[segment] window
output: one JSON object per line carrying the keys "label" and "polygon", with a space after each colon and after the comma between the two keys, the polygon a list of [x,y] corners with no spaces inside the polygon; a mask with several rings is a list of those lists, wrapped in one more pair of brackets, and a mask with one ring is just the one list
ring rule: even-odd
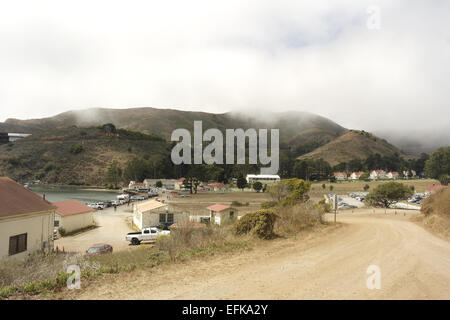
{"label": "window", "polygon": [[167,216],[167,222],[169,223],[173,223],[174,221],[174,215],[173,213],[169,213]]}
{"label": "window", "polygon": [[59,220],[55,220],[54,223],[54,227],[59,227]]}
{"label": "window", "polygon": [[26,234],[22,234],[10,237],[9,244],[9,255],[13,255],[27,250],[27,234],[25,233]]}
{"label": "window", "polygon": [[165,223],[166,221],[166,214],[159,214],[159,222],[161,223]]}
{"label": "window", "polygon": [[144,234],[148,234],[149,232],[149,230],[144,230]]}
{"label": "window", "polygon": [[200,217],[200,222],[202,223],[209,224],[210,222],[210,218],[202,217]]}
{"label": "window", "polygon": [[234,216],[234,211],[230,211],[230,218],[233,218]]}

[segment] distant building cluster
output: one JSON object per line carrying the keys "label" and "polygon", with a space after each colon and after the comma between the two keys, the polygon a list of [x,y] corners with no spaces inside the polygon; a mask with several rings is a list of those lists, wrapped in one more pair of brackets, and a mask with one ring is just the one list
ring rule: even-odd
{"label": "distant building cluster", "polygon": [[[407,178],[413,178],[417,176],[415,170],[409,170],[403,171],[401,176],[399,172],[393,171],[385,172],[387,171],[380,169],[376,169],[378,170],[373,170],[367,173],[365,179],[376,180],[394,180],[398,179],[402,177]],[[349,175],[347,172],[333,172],[333,176],[337,181],[352,180],[359,180],[366,173],[361,171],[360,171],[350,173]]]}
{"label": "distant building cluster", "polygon": [[[179,191],[186,189],[184,185],[185,178],[184,177],[177,179],[146,179],[142,182],[132,181],[129,182],[128,189],[138,191],[145,191],[150,190],[156,187],[157,182],[161,182],[162,187],[163,189]],[[247,183],[252,184],[256,182],[260,182],[263,184],[267,184],[280,182],[281,179],[279,175],[263,175],[247,174],[246,179]],[[223,192],[227,191],[230,187],[230,185],[218,182],[201,182],[198,187],[198,191],[208,191]],[[237,181],[233,181],[234,183]]]}

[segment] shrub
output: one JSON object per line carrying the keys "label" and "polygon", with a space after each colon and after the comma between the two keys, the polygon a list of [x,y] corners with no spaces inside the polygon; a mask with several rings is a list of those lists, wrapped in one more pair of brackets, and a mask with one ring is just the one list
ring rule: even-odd
{"label": "shrub", "polygon": [[46,164],[43,169],[46,172],[48,172],[52,170],[56,169],[56,165],[54,163],[50,162]]}
{"label": "shrub", "polygon": [[277,206],[278,203],[275,201],[265,201],[260,204],[260,205],[262,209],[267,209],[272,208],[276,206]]}
{"label": "shrub", "polygon": [[243,217],[234,224],[234,233],[237,235],[242,235],[250,233],[257,235],[260,239],[268,239],[273,238],[274,234],[274,227],[277,216],[272,210],[268,209],[264,209],[244,215]]}
{"label": "shrub", "polygon": [[291,178],[277,183],[270,186],[269,191],[273,199],[279,201],[284,206],[291,206],[303,202],[307,201],[309,199],[308,192],[310,191],[311,183],[303,180],[295,178]]}
{"label": "shrub", "polygon": [[261,182],[257,181],[258,182],[253,183],[253,188],[256,192],[260,192],[258,191],[262,190],[263,186]]}
{"label": "shrub", "polygon": [[245,203],[238,201],[232,201],[231,206],[235,207],[248,206],[249,204],[249,202],[245,202]]}
{"label": "shrub", "polygon": [[363,173],[362,175],[361,173],[360,180],[369,180],[370,176],[368,173]]}
{"label": "shrub", "polygon": [[13,157],[9,157],[8,160],[8,164],[10,164],[12,166],[17,166],[21,164],[19,163],[21,163],[19,158],[17,157],[11,156]]}
{"label": "shrub", "polygon": [[304,229],[317,225],[324,223],[323,216],[323,212],[315,205],[310,202],[305,203],[301,203],[291,207],[280,207],[277,213],[279,217],[276,222],[275,226],[275,230],[277,234],[294,234]]}
{"label": "shrub", "polygon": [[70,152],[74,154],[77,154],[83,151],[83,146],[80,144],[75,144],[70,147]]}
{"label": "shrub", "polygon": [[319,211],[323,213],[326,213],[331,212],[331,205],[324,200],[326,199],[323,199],[319,201],[316,206]]}
{"label": "shrub", "polygon": [[63,227],[59,227],[58,229],[58,233],[59,232],[61,236],[65,236],[66,235],[66,231]]}

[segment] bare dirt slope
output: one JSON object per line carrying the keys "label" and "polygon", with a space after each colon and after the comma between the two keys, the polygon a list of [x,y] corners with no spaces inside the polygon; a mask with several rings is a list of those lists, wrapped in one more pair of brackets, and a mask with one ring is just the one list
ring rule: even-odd
{"label": "bare dirt slope", "polygon": [[[338,221],[344,222],[344,227],[333,229],[323,229],[323,234],[311,233],[295,239],[280,239],[245,253],[230,255],[224,255],[202,260],[194,260],[187,263],[160,267],[152,271],[139,271],[103,279],[65,297],[79,299],[105,299],[109,298],[126,299],[450,299],[450,243],[434,236],[422,228],[409,221],[410,211],[406,217],[402,213],[398,215],[370,214],[358,210],[358,214],[339,214]],[[381,270],[381,290],[369,290],[366,285],[368,265],[378,265]]]}

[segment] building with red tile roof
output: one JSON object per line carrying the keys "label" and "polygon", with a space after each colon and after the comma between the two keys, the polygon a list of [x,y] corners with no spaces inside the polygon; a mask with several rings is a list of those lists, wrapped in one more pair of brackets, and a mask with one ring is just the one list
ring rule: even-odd
{"label": "building with red tile roof", "polygon": [[94,225],[94,218],[93,213],[95,210],[80,202],[75,200],[70,200],[66,201],[62,201],[52,203],[56,206],[55,223],[55,228],[63,228],[67,232],[71,232],[85,228]]}
{"label": "building with red tile roof", "polygon": [[337,181],[338,180],[346,180],[347,178],[347,173],[345,172],[333,172],[333,174]]}
{"label": "building with red tile roof", "polygon": [[219,225],[227,221],[233,220],[237,218],[237,210],[234,208],[228,205],[219,204],[215,204],[208,207],[207,208],[210,212],[210,223],[214,223]]}
{"label": "building with red tile roof", "polygon": [[24,259],[30,254],[36,251],[49,250],[53,249],[53,236],[54,212],[56,207],[46,200],[44,196],[40,196],[9,178],[4,177],[0,177],[0,259]]}
{"label": "building with red tile roof", "polygon": [[360,176],[365,173],[362,171],[356,171],[358,172],[353,172],[350,176],[350,177],[352,180],[356,180],[360,179]]}

